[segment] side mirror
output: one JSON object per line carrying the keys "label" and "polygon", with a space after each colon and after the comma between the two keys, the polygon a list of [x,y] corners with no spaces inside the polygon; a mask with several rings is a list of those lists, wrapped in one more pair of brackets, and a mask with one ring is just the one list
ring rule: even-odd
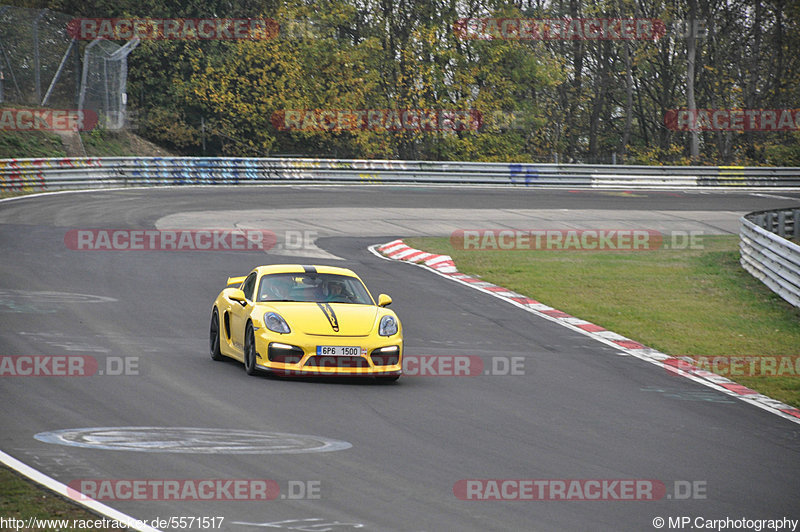
{"label": "side mirror", "polygon": [[233,289],[229,291],[228,296],[230,300],[236,301],[243,305],[245,305],[247,302],[244,292],[240,289],[236,288],[238,289]]}
{"label": "side mirror", "polygon": [[386,307],[392,303],[392,298],[386,294],[379,294],[378,306],[382,307]]}

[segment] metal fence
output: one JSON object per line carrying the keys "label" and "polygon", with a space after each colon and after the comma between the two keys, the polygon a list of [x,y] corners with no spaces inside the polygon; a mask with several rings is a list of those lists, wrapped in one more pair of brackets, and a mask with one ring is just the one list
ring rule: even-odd
{"label": "metal fence", "polygon": [[127,65],[127,57],[139,43],[139,38],[131,40],[122,47],[109,41],[98,39],[91,42],[85,49],[79,102],[77,108],[95,111],[98,115],[100,126],[106,129],[122,129],[126,124],[126,118],[127,96],[126,91],[128,70]]}
{"label": "metal fence", "polygon": [[609,188],[653,188],[682,189],[704,187],[757,187],[761,189],[800,190],[800,168],[724,167],[689,167],[586,165],[368,160],[301,159],[297,158],[200,158],[123,157],[118,158],[38,159],[18,159],[0,160],[0,190],[36,190],[92,187],[215,184],[226,185],[230,184],[300,182],[371,184],[381,183],[540,186],[567,186]]}
{"label": "metal fence", "polygon": [[79,90],[80,62],[77,43],[67,33],[67,26],[72,16],[44,9],[39,10],[3,5],[0,9],[0,70],[3,74],[6,101],[31,105],[47,105],[70,108],[76,105]]}
{"label": "metal fence", "polygon": [[[0,5],[0,102],[57,108],[74,108],[91,110],[97,113],[101,126],[107,129],[122,129],[126,124],[126,109],[127,57],[139,42],[136,38],[121,46],[107,40],[97,39],[85,45],[69,35],[68,26],[73,17],[46,9],[32,9]],[[81,50],[83,50],[83,64],[81,60]]]}
{"label": "metal fence", "polygon": [[[740,262],[744,269],[761,281],[774,292],[796,307],[800,307],[800,232],[800,208],[783,210],[765,211],[751,213],[741,218],[740,241]],[[792,242],[790,238],[797,242]]]}

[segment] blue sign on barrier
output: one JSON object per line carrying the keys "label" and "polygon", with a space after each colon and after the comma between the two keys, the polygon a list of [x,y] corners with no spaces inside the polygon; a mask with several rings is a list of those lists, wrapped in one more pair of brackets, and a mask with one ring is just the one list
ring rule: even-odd
{"label": "blue sign on barrier", "polygon": [[520,163],[509,163],[510,181],[512,184],[523,183],[527,186],[533,181],[539,178],[538,168],[531,165],[524,165]]}

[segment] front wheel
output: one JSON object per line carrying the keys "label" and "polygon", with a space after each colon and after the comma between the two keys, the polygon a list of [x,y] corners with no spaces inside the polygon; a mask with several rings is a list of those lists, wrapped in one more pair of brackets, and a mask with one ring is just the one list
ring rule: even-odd
{"label": "front wheel", "polygon": [[256,365],[256,351],[254,330],[252,324],[248,323],[245,334],[244,349],[244,362],[245,370],[248,375],[255,375],[258,371]]}
{"label": "front wheel", "polygon": [[218,310],[214,308],[211,319],[209,336],[210,348],[210,355],[213,360],[218,361],[222,360],[224,358],[220,349],[220,324]]}

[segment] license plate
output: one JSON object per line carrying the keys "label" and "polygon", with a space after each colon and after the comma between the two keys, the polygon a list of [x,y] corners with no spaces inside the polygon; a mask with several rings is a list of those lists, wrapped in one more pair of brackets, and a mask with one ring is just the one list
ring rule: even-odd
{"label": "license plate", "polygon": [[316,354],[319,356],[353,356],[355,357],[365,355],[367,351],[365,348],[354,346],[317,346]]}

